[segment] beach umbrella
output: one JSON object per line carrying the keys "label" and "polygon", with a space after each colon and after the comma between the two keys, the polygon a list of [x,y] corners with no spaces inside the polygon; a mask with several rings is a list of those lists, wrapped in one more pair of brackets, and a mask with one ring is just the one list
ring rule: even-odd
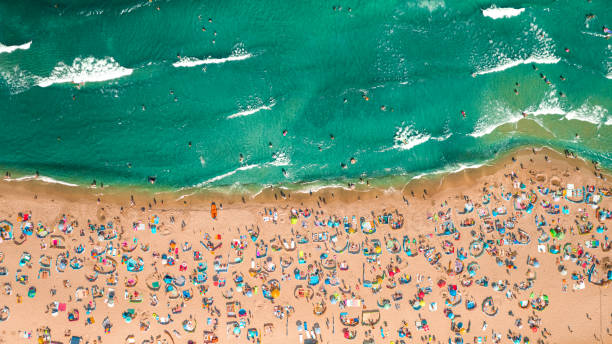
{"label": "beach umbrella", "polygon": [[278,298],[280,295],[280,290],[277,288],[273,288],[275,289],[272,289],[271,293],[271,297],[274,299]]}

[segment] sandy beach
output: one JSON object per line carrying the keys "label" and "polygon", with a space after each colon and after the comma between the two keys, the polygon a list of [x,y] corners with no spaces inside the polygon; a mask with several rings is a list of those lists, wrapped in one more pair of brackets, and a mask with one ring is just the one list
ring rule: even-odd
{"label": "sandy beach", "polygon": [[[494,164],[443,176],[414,180],[404,186],[384,190],[357,186],[356,190],[324,189],[313,193],[268,189],[256,196],[197,193],[186,197],[172,193],[131,193],[127,190],[97,189],[5,180],[0,183],[0,216],[3,240],[0,244],[0,343],[343,343],[612,343],[612,265],[608,227],[612,222],[612,185],[610,177],[587,162],[549,150],[528,148],[510,153]],[[211,210],[214,201],[216,219]]]}

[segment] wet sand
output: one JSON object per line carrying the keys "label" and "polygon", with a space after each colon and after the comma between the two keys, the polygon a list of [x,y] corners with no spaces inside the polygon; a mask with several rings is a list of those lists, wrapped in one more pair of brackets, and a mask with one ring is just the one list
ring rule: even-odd
{"label": "wet sand", "polygon": [[[253,196],[199,193],[180,198],[181,194],[138,192],[131,198],[127,190],[75,188],[31,182],[0,182],[0,218],[13,224],[13,235],[19,243],[23,222],[18,214],[30,214],[29,222],[38,228],[40,222],[51,233],[42,239],[30,234],[20,246],[11,240],[0,243],[7,275],[0,277],[0,284],[10,284],[11,294],[4,287],[0,292],[0,306],[10,308],[10,318],[0,324],[0,343],[37,343],[37,329],[49,327],[51,340],[67,344],[74,335],[90,343],[125,343],[132,334],[137,342],[204,342],[203,331],[214,331],[220,343],[247,342],[248,329],[255,328],[262,343],[300,342],[309,336],[304,330],[298,331],[297,321],[307,324],[309,332],[316,322],[320,326],[319,343],[344,342],[343,328],[356,332],[355,343],[370,339],[375,343],[423,342],[444,343],[462,336],[465,343],[474,343],[479,337],[491,344],[498,333],[502,343],[512,342],[506,335],[527,336],[532,343],[611,343],[612,312],[610,288],[585,281],[591,262],[584,254],[575,260],[590,262],[579,267],[572,257],[538,251],[539,232],[533,215],[543,215],[548,224],[541,226],[544,233],[557,226],[566,230],[564,239],[552,239],[544,245],[568,243],[593,257],[600,280],[610,266],[611,251],[585,247],[585,241],[594,238],[605,244],[608,232],[597,233],[595,227],[611,224],[609,219],[598,221],[595,209],[612,209],[612,198],[604,196],[597,206],[544,196],[536,190],[538,186],[554,189],[595,185],[595,190],[611,187],[610,179],[580,159],[568,159],[553,151],[524,149],[499,159],[494,165],[413,181],[404,186],[385,190],[359,187],[355,190],[325,189],[311,194],[271,188]],[[504,206],[508,214],[488,217],[491,222],[514,223],[503,235],[496,230],[487,233],[485,219],[478,216],[479,209],[492,210]],[[379,254],[367,258],[363,253],[333,252],[348,241],[370,247],[375,238],[383,244]],[[385,248],[386,241],[395,237],[401,245],[404,235],[416,241],[415,248],[422,248],[414,258],[402,251],[395,254]],[[381,315],[377,325],[344,326],[339,318],[342,311],[362,321],[363,310]],[[532,212],[514,210],[514,199],[507,201],[500,196],[504,193],[536,195]],[[467,250],[476,237],[491,241],[490,250],[477,258],[467,254],[463,260],[456,255],[460,248]],[[306,286],[310,280],[296,280],[294,271],[297,267],[307,278],[318,277],[320,282],[312,287],[312,299],[295,299],[296,286]],[[70,258],[82,258],[83,268],[58,271],[56,258],[63,251]],[[94,275],[94,265],[117,260],[116,274],[99,274],[93,283],[85,278]],[[509,232],[518,235],[519,228],[531,237],[528,245],[500,244]],[[519,307],[521,299],[530,302],[545,294],[550,302],[542,311]],[[448,214],[459,235],[438,236],[444,220],[437,213]],[[199,263],[207,263],[206,281],[196,286],[189,278]],[[227,266],[227,272],[215,272],[214,259],[219,255],[222,265],[242,255],[244,262]],[[166,274],[175,279],[170,289],[191,292],[191,297],[174,297],[162,279]],[[246,316],[228,317],[226,303],[238,301]],[[568,207],[569,214],[550,215],[540,202]],[[121,256],[145,263],[141,272],[129,272]],[[480,306],[489,295],[498,311],[495,316],[487,316]],[[376,220],[385,213],[393,215],[391,222],[405,219],[399,230]],[[51,258],[50,277],[39,276],[42,254]],[[360,218],[376,222],[376,233],[364,234],[360,228]],[[92,258],[91,249],[112,244],[116,253],[109,249],[103,257]],[[343,217],[356,218],[356,233],[345,233]],[[311,241],[286,250],[281,240],[300,242],[296,234]],[[322,268],[334,260],[348,264],[348,270]],[[341,309],[339,302],[346,299],[362,301],[360,306]],[[315,219],[327,223],[330,217],[336,217],[339,227],[315,226]],[[577,227],[590,221],[594,227],[589,234],[579,235]],[[365,287],[363,280],[374,281],[381,276],[380,291]],[[262,288],[274,289],[279,284],[279,293],[270,299],[263,297]],[[248,287],[234,281],[239,273],[252,289],[252,296],[242,294]],[[66,310],[52,314],[50,302],[66,303]],[[310,210],[310,217],[299,215],[291,225],[292,210]],[[131,303],[124,295],[138,291],[143,302]],[[135,318],[128,324],[121,316],[127,309],[134,309]],[[500,292],[491,287],[494,281],[507,281],[508,287]],[[256,246],[267,245],[267,257],[256,258]],[[313,314],[313,304],[323,302],[326,309],[322,315]],[[184,331],[182,324],[187,319],[197,324],[194,332]],[[281,319],[274,315],[275,305],[291,311]],[[277,223],[265,220],[264,209],[277,213]],[[441,253],[437,264],[429,264],[426,253]],[[314,242],[312,234],[327,232],[327,241]],[[23,251],[31,254],[31,262],[18,266]],[[175,265],[163,265],[162,254],[174,256]],[[533,279],[532,287],[524,290],[511,287]],[[404,322],[413,339],[397,334]],[[146,285],[156,278],[162,287],[155,292]],[[78,309],[80,319],[70,322],[67,312]],[[467,270],[468,264],[475,261],[479,267],[471,277]],[[247,247],[238,251],[230,246],[234,238]],[[211,201],[219,207],[217,219],[211,219]],[[93,298],[92,286],[105,289],[100,298]],[[527,266],[527,256],[537,258],[540,267]],[[430,329],[418,329],[415,322],[425,318]],[[109,288],[116,294],[113,308],[107,301]],[[202,245],[210,239],[212,245],[223,244],[212,252]],[[16,281],[17,269],[29,279],[23,284]],[[79,286],[88,291],[77,302],[75,293]],[[72,233],[63,233],[59,225],[64,218],[63,226],[73,225]],[[254,242],[247,228],[259,228],[259,235]],[[84,308],[92,299],[97,306],[89,315]],[[459,214],[467,202],[473,204],[473,212]],[[117,238],[105,240],[99,234],[113,235],[109,223],[117,233]],[[282,274],[281,259],[294,261]],[[172,322],[164,326],[157,320],[170,314]],[[460,226],[468,217],[476,222],[471,228]],[[472,298],[478,306],[468,311],[465,302]],[[516,269],[498,265],[496,259],[514,264]],[[112,325],[107,334],[102,325],[106,316]],[[511,172],[525,187],[514,188]],[[53,240],[62,240],[64,248],[51,248]],[[458,259],[464,267],[460,273],[452,271]],[[449,285],[457,285],[457,296],[450,297]],[[457,301],[460,294],[461,302],[454,306],[445,306],[445,300]],[[212,298],[213,305],[205,309],[202,298]],[[268,257],[276,270],[265,273]],[[557,269],[561,262],[568,272],[563,277]],[[28,288],[35,286],[37,295],[28,298]],[[105,234],[90,229],[90,223],[96,229],[105,224]],[[485,287],[477,284],[485,275],[490,283]],[[157,217],[159,222],[153,234],[150,222]],[[423,300],[423,307],[416,311],[411,304]],[[393,301],[393,293],[402,293],[402,300]],[[135,286],[125,286],[128,279],[138,280]],[[199,251],[203,259],[195,261],[194,251]],[[182,305],[180,313],[171,314],[175,306]],[[304,264],[299,264],[299,251],[304,253]],[[134,223],[142,223],[143,230],[134,230]],[[233,335],[234,327],[241,328],[237,338]],[[450,319],[446,307],[454,314],[454,322]],[[429,309],[432,303],[438,304],[435,312]],[[184,287],[176,281],[185,276]],[[169,251],[171,239],[177,248]],[[584,289],[574,289],[584,280]],[[253,265],[259,273],[248,273]],[[117,285],[107,282],[113,275]],[[461,322],[464,329],[451,328]],[[83,253],[74,249],[83,244]],[[191,250],[181,248],[186,241]],[[586,213],[585,221],[576,215]],[[337,293],[336,303],[329,297]],[[336,243],[329,240],[336,233]],[[402,277],[411,281],[401,284]],[[92,316],[93,324],[85,323]]]}

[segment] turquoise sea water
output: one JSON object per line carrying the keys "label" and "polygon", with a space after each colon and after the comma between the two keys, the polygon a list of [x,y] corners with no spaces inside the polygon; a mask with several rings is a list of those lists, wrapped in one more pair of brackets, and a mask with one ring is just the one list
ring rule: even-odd
{"label": "turquoise sea water", "polygon": [[149,1],[25,0],[0,2],[0,117],[2,121],[1,168],[30,174],[37,170],[43,175],[81,184],[95,179],[106,184],[145,184],[149,175],[157,177],[157,185],[170,188],[319,181],[329,182],[395,175],[415,175],[476,164],[515,147],[534,143],[573,151],[612,167],[612,39],[607,39],[604,26],[612,28],[612,8],[609,0],[491,1],[462,0],[344,1]]}

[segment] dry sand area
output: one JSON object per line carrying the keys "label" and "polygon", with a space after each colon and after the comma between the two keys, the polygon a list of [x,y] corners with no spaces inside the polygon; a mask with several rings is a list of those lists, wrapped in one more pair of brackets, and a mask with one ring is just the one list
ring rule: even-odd
{"label": "dry sand area", "polygon": [[[382,190],[363,187],[356,190],[324,189],[312,194],[270,188],[255,197],[201,192],[182,198],[172,193],[131,193],[127,190],[73,188],[36,182],[0,181],[0,216],[3,240],[0,244],[0,343],[319,343],[612,343],[612,267],[609,232],[612,203],[610,179],[591,164],[547,149],[536,151],[520,150],[489,166],[430,179],[415,180],[400,188]],[[212,219],[211,204],[215,202],[217,217]]]}

